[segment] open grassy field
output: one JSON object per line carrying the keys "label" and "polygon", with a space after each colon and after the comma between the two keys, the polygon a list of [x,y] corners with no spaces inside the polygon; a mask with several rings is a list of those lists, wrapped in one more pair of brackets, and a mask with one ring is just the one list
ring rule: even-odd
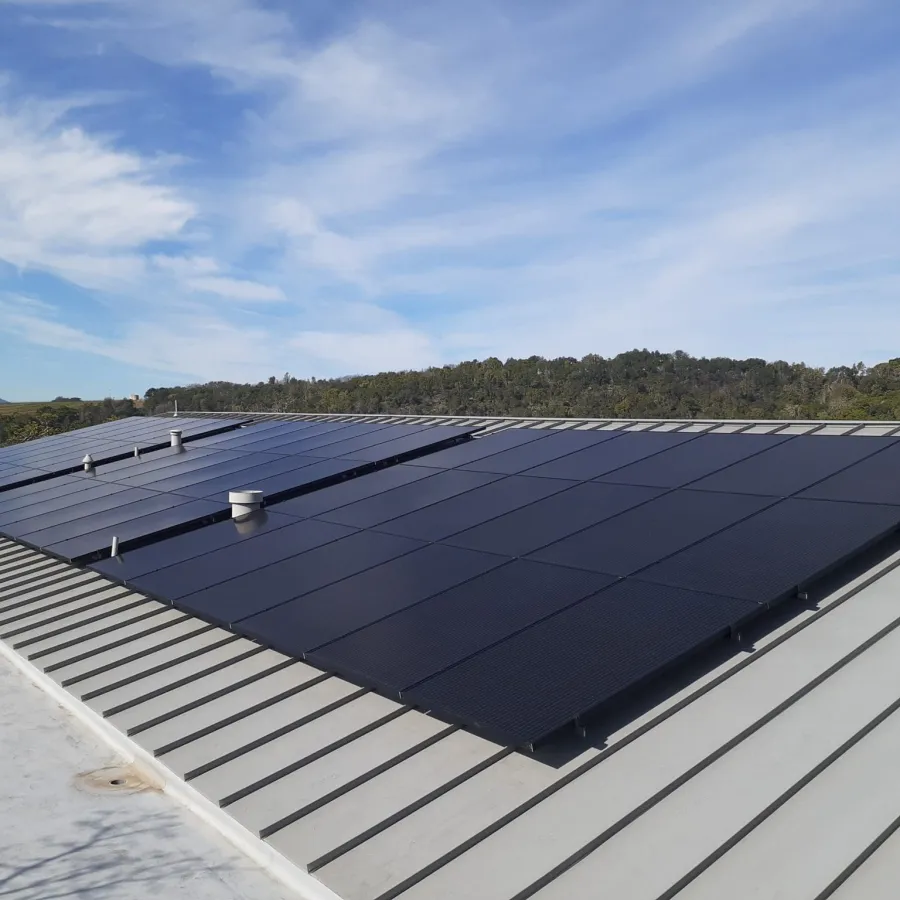
{"label": "open grassy field", "polygon": [[63,407],[67,406],[75,408],[79,408],[83,406],[83,402],[76,403],[62,402],[28,402],[24,403],[10,403],[0,404],[0,417],[9,416],[19,413],[23,413],[27,414],[36,412],[39,408],[47,406],[54,407]]}

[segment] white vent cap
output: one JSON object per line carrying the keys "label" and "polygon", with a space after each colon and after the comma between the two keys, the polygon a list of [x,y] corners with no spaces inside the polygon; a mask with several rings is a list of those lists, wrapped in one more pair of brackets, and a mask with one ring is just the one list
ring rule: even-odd
{"label": "white vent cap", "polygon": [[232,518],[237,518],[248,515],[260,509],[264,498],[264,493],[260,490],[241,490],[229,492],[229,502],[232,507]]}

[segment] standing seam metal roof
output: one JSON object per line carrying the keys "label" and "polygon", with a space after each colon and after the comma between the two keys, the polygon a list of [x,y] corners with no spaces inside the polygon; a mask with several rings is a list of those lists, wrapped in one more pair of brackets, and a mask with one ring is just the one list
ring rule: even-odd
{"label": "standing seam metal roof", "polygon": [[893,898],[900,869],[900,795],[894,776],[900,743],[900,615],[900,550],[867,559],[849,583],[822,587],[806,606],[733,645],[708,667],[645,697],[644,709],[530,756],[484,740],[84,571],[0,539],[0,640],[14,653],[115,727],[141,752],[154,754],[170,786],[185,781],[273,851],[344,900],[423,900],[591,897],[664,898]]}

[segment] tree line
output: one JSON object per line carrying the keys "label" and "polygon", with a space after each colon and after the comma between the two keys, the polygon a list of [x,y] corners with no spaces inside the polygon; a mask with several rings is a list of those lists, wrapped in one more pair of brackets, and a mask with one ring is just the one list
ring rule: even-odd
{"label": "tree line", "polygon": [[661,418],[900,419],[900,358],[869,367],[859,363],[827,369],[796,363],[758,359],[698,358],[681,351],[670,353],[636,350],[606,358],[593,354],[577,359],[569,357],[470,361],[418,371],[399,371],[326,380],[294,378],[289,374],[254,384],[218,382],[148,390],[145,396],[145,413],[171,413],[177,400],[179,410],[248,412],[373,413],[436,415]]}
{"label": "tree line", "polygon": [[108,398],[96,403],[66,403],[62,405],[29,405],[20,409],[14,405],[12,412],[0,414],[0,446],[6,446],[23,442],[142,413],[135,408],[131,400]]}

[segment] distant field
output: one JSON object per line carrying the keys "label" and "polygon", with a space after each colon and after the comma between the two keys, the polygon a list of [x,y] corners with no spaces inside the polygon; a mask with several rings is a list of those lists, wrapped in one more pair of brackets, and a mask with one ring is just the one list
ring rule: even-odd
{"label": "distant field", "polygon": [[19,413],[32,413],[42,407],[63,407],[67,406],[76,408],[80,408],[85,403],[49,402],[29,402],[27,403],[10,403],[0,404],[0,417],[5,416],[10,416]]}

